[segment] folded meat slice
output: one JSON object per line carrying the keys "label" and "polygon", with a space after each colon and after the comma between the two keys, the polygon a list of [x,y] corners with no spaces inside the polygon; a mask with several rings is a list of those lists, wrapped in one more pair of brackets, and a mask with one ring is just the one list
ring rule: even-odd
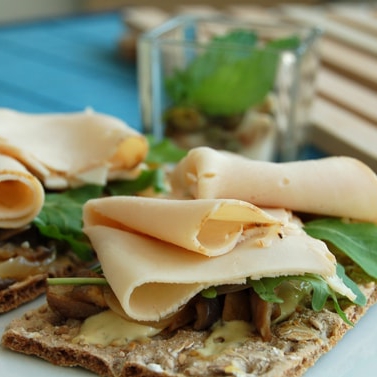
{"label": "folded meat slice", "polygon": [[[104,274],[127,316],[140,321],[157,321],[173,314],[203,289],[213,286],[228,284],[245,284],[248,278],[257,279],[269,277],[309,273],[320,274],[326,278],[335,277],[335,259],[323,242],[310,237],[303,232],[294,232],[289,236],[281,238],[277,235],[271,238],[271,242],[263,247],[249,239],[236,245],[232,251],[216,257],[209,257],[189,251],[173,244],[142,235],[102,225],[92,225],[84,229],[98,255]],[[333,287],[343,293],[351,294],[341,281]]]}
{"label": "folded meat slice", "polygon": [[336,276],[336,260],[323,242],[306,235],[299,223],[290,218],[284,210],[272,210],[270,215],[248,203],[232,199],[209,199],[181,200],[150,198],[113,197],[89,200],[84,207],[84,231],[88,236],[101,264],[104,274],[127,316],[142,321],[158,321],[174,313],[203,289],[213,286],[229,284],[245,284],[250,279],[311,273],[321,275],[331,283],[335,290],[343,294],[353,295]]}
{"label": "folded meat slice", "polygon": [[7,109],[0,109],[0,153],[15,157],[40,179],[46,188],[53,189],[59,189],[91,183],[102,185],[110,178],[112,179],[129,174],[135,176],[135,169],[144,159],[148,150],[146,138],[117,118],[88,110],[83,112],[51,114],[31,114],[18,112]]}
{"label": "folded meat slice", "polygon": [[234,248],[236,244],[246,237],[246,232],[253,234],[258,240],[262,240],[271,232],[281,232],[281,224],[279,220],[252,204],[238,200],[230,199],[173,200],[168,199],[124,196],[109,197],[89,200],[84,207],[84,227],[86,228],[96,225],[103,225],[114,228],[136,232],[159,239],[192,251],[209,256],[217,256],[228,252]]}
{"label": "folded meat slice", "polygon": [[0,228],[19,228],[26,225],[35,218],[43,206],[44,200],[44,190],[42,185],[38,179],[34,176],[20,163],[11,157],[4,155],[0,155]]}
{"label": "folded meat slice", "polygon": [[191,150],[188,154],[176,167],[171,176],[171,184],[174,196],[179,197],[204,198],[232,198],[246,201],[262,207],[275,207],[316,214],[349,218],[364,221],[377,222],[377,176],[370,168],[358,160],[350,157],[331,157],[314,160],[307,160],[282,163],[277,163],[251,160],[244,157],[226,152],[220,152],[204,146]]}

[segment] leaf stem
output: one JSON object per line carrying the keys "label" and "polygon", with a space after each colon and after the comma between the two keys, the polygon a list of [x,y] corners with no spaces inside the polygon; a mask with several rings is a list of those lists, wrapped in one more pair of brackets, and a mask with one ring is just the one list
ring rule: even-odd
{"label": "leaf stem", "polygon": [[48,278],[46,282],[50,285],[108,285],[108,281],[104,278],[84,277],[64,277],[60,278]]}

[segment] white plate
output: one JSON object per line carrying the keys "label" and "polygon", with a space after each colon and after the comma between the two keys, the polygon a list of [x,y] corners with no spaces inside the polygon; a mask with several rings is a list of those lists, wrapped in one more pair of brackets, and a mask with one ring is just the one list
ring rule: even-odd
{"label": "white plate", "polygon": [[[341,341],[328,353],[321,358],[305,375],[305,377],[353,377],[358,376],[371,377],[376,375],[377,367],[377,305],[372,307],[353,329],[349,331]],[[40,359],[16,353],[0,347],[0,369],[2,377],[15,376],[63,377],[90,377],[95,375],[87,371],[79,368],[66,368],[54,366]],[[27,310],[40,305],[46,300],[42,297],[32,303],[10,313],[0,315],[0,332],[2,333],[7,323],[13,318],[18,317]]]}

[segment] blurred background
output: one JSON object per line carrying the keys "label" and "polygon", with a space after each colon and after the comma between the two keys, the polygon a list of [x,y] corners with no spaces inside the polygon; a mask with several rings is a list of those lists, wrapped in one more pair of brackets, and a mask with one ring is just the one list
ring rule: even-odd
{"label": "blurred background", "polygon": [[[22,0],[0,0],[0,23],[4,23],[18,21],[76,14],[84,12],[110,10],[126,6],[141,6],[146,5],[157,6],[162,9],[169,10],[180,4],[199,5],[210,5],[218,7],[224,7],[233,4],[249,4],[247,5],[257,4],[267,6],[277,5],[287,3],[317,4],[324,3],[335,3],[340,1],[338,0],[278,0],[198,0],[185,1],[167,0],[156,1],[148,0],[52,0],[30,0],[26,1]],[[362,2],[357,0],[340,0],[343,2],[356,3]],[[370,0],[371,3],[376,0]]]}
{"label": "blurred background", "polygon": [[139,103],[136,57],[136,41],[140,34],[181,11],[210,12],[233,13],[244,19],[273,19],[283,17],[293,23],[314,24],[323,27],[324,33],[321,43],[321,67],[317,83],[317,94],[312,113],[310,142],[326,154],[342,154],[354,156],[364,161],[377,171],[377,0],[371,0],[140,0],[0,0],[0,106],[28,112],[59,112],[80,111],[87,107],[119,117],[137,129],[141,129],[141,113]]}

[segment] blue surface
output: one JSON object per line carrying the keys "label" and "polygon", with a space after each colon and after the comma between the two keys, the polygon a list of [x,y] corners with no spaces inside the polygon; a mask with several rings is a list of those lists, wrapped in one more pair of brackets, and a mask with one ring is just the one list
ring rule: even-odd
{"label": "blue surface", "polygon": [[119,57],[117,51],[117,43],[125,31],[120,13],[102,13],[66,18],[54,19],[40,22],[26,23],[0,27],[0,107],[8,107],[16,110],[36,113],[43,112],[64,112],[79,111],[91,106],[95,110],[119,117],[136,129],[141,129],[141,120],[138,99],[136,68],[134,64],[126,62]]}

